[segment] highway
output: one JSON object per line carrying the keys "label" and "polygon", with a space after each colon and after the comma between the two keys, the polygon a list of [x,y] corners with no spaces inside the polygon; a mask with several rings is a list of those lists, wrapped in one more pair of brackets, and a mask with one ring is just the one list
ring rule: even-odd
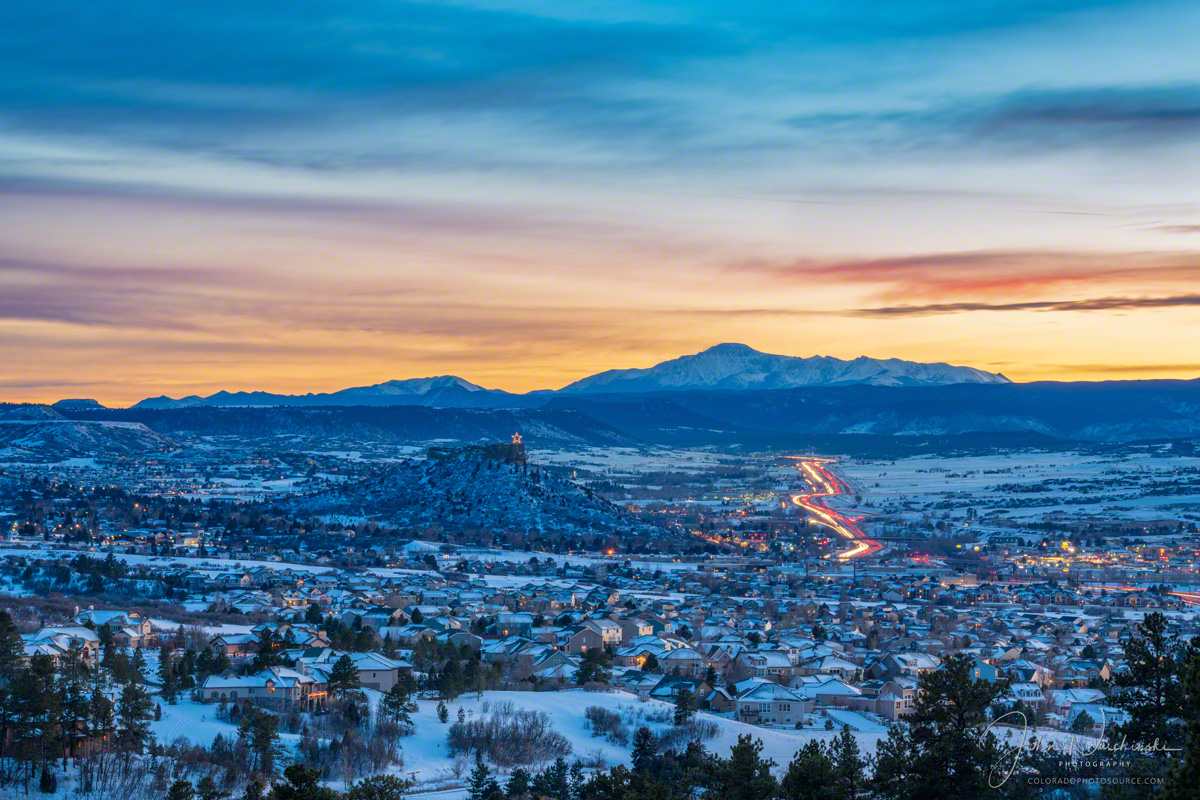
{"label": "highway", "polygon": [[792,502],[806,510],[816,522],[851,541],[849,549],[839,552],[836,558],[843,561],[869,556],[881,550],[883,546],[880,542],[867,538],[857,523],[859,518],[852,518],[828,507],[828,498],[849,493],[848,486],[829,469],[830,459],[800,458],[798,468],[814,492],[809,494],[797,494],[792,496]]}
{"label": "highway", "polygon": [[[1167,591],[1168,595],[1180,598],[1183,602],[1192,605],[1200,605],[1200,593],[1195,592],[1177,591]],[[1116,585],[1099,585],[1095,587],[1109,590],[1130,591],[1147,591],[1147,587],[1122,584]]]}

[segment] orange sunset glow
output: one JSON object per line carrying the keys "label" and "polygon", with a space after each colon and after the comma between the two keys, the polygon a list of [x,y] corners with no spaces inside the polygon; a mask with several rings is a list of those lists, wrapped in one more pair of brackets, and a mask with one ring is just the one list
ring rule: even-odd
{"label": "orange sunset glow", "polygon": [[[874,356],[970,365],[1020,381],[1191,378],[1200,375],[1200,159],[1191,43],[1200,18],[1151,3],[1100,15],[1066,12],[1030,20],[1019,12],[955,11],[924,33],[883,17],[851,37],[832,18],[775,20],[647,13],[622,26],[597,9],[566,21],[536,6],[511,12],[427,10],[435,55],[425,59],[380,10],[362,12],[357,41],[329,35],[320,61],[307,60],[313,30],[232,15],[225,63],[183,64],[213,34],[180,24],[161,35],[173,48],[126,63],[122,42],[159,24],[137,18],[115,39],[33,13],[28,25],[73,45],[49,51],[27,35],[17,50],[30,81],[6,88],[0,171],[0,388],[6,400],[39,402],[77,395],[124,406],[146,396],[245,390],[320,392],[392,379],[447,374],[508,391],[556,388],[602,369],[641,367],[729,340],[788,355]],[[1110,56],[1154,39],[1157,57],[1125,75]],[[513,47],[540,27],[575,32],[552,47]],[[508,32],[502,58],[467,30],[476,23]],[[1040,43],[1068,29],[1075,44],[1051,54]],[[892,68],[897,39],[914,60],[913,70]],[[808,48],[784,46],[783,29],[807,36]],[[255,49],[256,36],[272,36],[272,64]],[[842,63],[836,79],[814,66]]]}

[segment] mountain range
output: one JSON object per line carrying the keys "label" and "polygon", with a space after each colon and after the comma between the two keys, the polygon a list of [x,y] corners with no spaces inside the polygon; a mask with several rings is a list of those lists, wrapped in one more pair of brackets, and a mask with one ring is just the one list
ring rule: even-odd
{"label": "mountain range", "polygon": [[966,383],[979,384],[1002,384],[1011,382],[1004,376],[972,368],[939,363],[930,364],[893,359],[875,359],[862,356],[849,361],[826,356],[796,357],[763,353],[743,344],[716,345],[700,353],[670,360],[645,369],[608,370],[573,383],[560,390],[565,394],[599,393],[635,393],[700,390],[754,390],[795,388],[809,386],[871,385],[882,386],[930,386]]}
{"label": "mountain range", "polygon": [[[996,442],[1126,442],[1200,439],[1200,380],[1011,383],[1004,376],[966,367],[873,359],[796,358],[761,353],[744,345],[726,344],[648,368],[602,372],[558,390],[514,394],[487,389],[453,376],[395,381],[323,394],[281,395],[262,392],[219,392],[206,398],[153,398],[126,409],[108,409],[86,400],[63,401],[52,408],[12,408],[6,437],[13,452],[36,449],[29,420],[17,421],[15,414],[51,414],[58,422],[39,421],[39,433],[55,431],[52,441],[70,431],[78,448],[99,435],[111,451],[137,444],[150,450],[198,436],[282,437],[314,447],[363,442],[409,444],[439,441],[501,441],[516,430],[534,447],[636,446],[642,444],[677,446],[731,446],[770,449],[818,446],[831,450],[959,446],[940,437]],[[65,426],[64,421],[126,423],[130,429]]]}
{"label": "mountain range", "polygon": [[763,390],[805,387],[863,385],[901,387],[1010,383],[1003,375],[963,366],[861,357],[848,361],[826,356],[798,357],[763,353],[743,344],[726,343],[646,368],[609,370],[584,378],[558,390],[517,394],[485,388],[453,375],[393,381],[332,392],[289,395],[260,392],[218,392],[207,397],[193,396],[175,399],[164,396],[142,400],[132,407],[142,409],[166,409],[200,407],[327,406],[397,406],[412,405],[445,408],[526,408],[541,405],[554,395],[574,395],[723,390]]}
{"label": "mountain range", "polygon": [[[440,408],[412,405],[297,407],[81,408],[10,407],[11,429],[33,427],[15,416],[45,414],[59,420],[123,423],[182,442],[211,436],[286,441],[288,446],[315,449],[354,449],[366,443],[420,445],[441,441],[496,442],[520,431],[533,449],[657,445],[689,447],[715,445],[769,450],[807,448],[833,452],[938,450],[963,446],[1036,445],[1200,439],[1200,379],[1063,383],[954,384],[943,386],[807,386],[785,389],[708,390],[607,393],[545,393],[529,408]],[[10,429],[11,438],[26,438]]]}
{"label": "mountain range", "polygon": [[204,397],[193,395],[178,399],[162,396],[144,399],[132,407],[144,409],[171,409],[201,407],[339,406],[379,406],[410,405],[449,408],[521,407],[526,404],[508,399],[523,397],[498,390],[489,390],[455,376],[438,376],[426,378],[393,380],[369,386],[355,387],[328,393],[309,393],[301,395],[287,395],[258,391],[220,392]]}

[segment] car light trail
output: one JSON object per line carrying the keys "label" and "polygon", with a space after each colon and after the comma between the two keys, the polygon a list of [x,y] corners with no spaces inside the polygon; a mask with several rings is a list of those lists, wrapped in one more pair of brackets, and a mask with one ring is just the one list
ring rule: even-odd
{"label": "car light trail", "polygon": [[[1200,593],[1195,592],[1177,591],[1168,591],[1166,595],[1178,598],[1184,602],[1191,605],[1200,604]],[[1102,589],[1120,591],[1136,591],[1143,592],[1147,591],[1147,587],[1121,584],[1114,585],[1107,584],[1096,587]]]}
{"label": "car light trail", "polygon": [[849,549],[838,553],[837,558],[843,561],[870,555],[882,549],[882,544],[866,537],[853,519],[828,507],[827,498],[848,493],[848,488],[827,466],[829,459],[800,459],[799,469],[815,491],[810,494],[792,495],[792,502],[806,510],[818,524],[829,528],[853,543]]}

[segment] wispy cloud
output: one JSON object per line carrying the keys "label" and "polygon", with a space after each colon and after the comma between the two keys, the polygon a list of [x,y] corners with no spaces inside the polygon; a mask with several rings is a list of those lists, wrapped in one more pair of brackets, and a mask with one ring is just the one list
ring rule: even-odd
{"label": "wispy cloud", "polygon": [[1018,302],[1010,303],[978,303],[968,302],[864,308],[849,310],[848,315],[867,317],[902,317],[973,312],[1035,311],[1058,312],[1120,311],[1194,307],[1200,306],[1200,295],[1181,295],[1166,297],[1106,297],[1083,300]]}
{"label": "wispy cloud", "polygon": [[974,342],[964,358],[1018,358],[978,336],[980,326],[1020,323],[1013,310],[1072,312],[1092,326],[1076,338],[1095,350],[1100,321],[1188,306],[1200,276],[1200,253],[1154,251],[1169,234],[1193,234],[1188,152],[1200,139],[1200,89],[1193,64],[1200,12],[1162,0],[803,2],[705,0],[686,4],[449,3],[372,0],[340,5],[304,0],[285,4],[66,1],[0,3],[0,329],[0,361],[18,383],[33,375],[45,385],[91,372],[97,381],[198,386],[238,370],[245,380],[297,381],[317,370],[326,389],[344,385],[339,369],[384,378],[466,364],[480,380],[520,373],[523,387],[576,377],[617,354],[642,363],[724,339],[874,351],[883,319],[912,319],[905,356],[924,356],[945,343]]}
{"label": "wispy cloud", "polygon": [[883,107],[867,110],[826,112],[793,116],[787,120],[788,125],[839,150],[869,148],[882,152],[934,155],[1034,152],[1044,153],[1067,149],[1119,149],[1193,142],[1200,129],[1200,83],[1175,83],[1166,85],[1069,88],[1049,90],[1023,89],[995,94],[965,93],[903,109]]}
{"label": "wispy cloud", "polygon": [[750,260],[729,264],[730,272],[754,275],[764,279],[806,283],[823,282],[873,287],[883,297],[954,297],[1042,292],[1064,288],[1129,282],[1181,284],[1200,281],[1200,253],[1167,251],[1125,252],[1097,252],[1020,250],[1006,251],[982,251],[931,253],[872,259],[820,260],[805,258],[783,263]]}

